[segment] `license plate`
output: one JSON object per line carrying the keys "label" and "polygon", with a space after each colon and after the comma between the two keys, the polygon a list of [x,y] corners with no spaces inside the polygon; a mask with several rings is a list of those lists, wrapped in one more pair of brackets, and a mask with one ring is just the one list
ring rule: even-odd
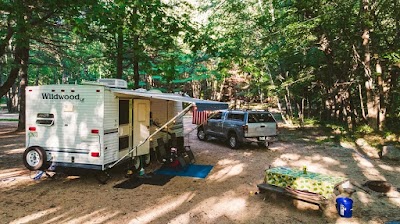
{"label": "license plate", "polygon": [[30,137],[38,137],[38,133],[36,132],[29,132],[28,135]]}
{"label": "license plate", "polygon": [[265,137],[259,137],[259,141],[264,141],[265,139]]}

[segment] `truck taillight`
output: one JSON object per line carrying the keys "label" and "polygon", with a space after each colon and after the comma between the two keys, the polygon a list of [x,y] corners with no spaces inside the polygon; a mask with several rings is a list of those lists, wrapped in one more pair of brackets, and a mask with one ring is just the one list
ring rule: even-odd
{"label": "truck taillight", "polygon": [[31,131],[36,131],[36,127],[29,127],[28,130]]}
{"label": "truck taillight", "polygon": [[100,152],[91,152],[91,156],[94,157],[100,157]]}
{"label": "truck taillight", "polygon": [[99,130],[97,129],[92,129],[91,132],[93,134],[99,134]]}
{"label": "truck taillight", "polygon": [[243,125],[242,128],[243,128],[243,132],[248,132],[248,125]]}

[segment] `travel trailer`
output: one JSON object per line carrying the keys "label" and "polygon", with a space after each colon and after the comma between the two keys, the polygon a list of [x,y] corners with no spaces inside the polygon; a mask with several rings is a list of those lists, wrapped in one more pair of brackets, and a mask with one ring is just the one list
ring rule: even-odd
{"label": "travel trailer", "polygon": [[[26,90],[26,148],[23,158],[24,165],[30,170],[45,170],[51,167],[56,169],[60,167],[68,167],[102,171],[109,169],[123,161],[130,160],[136,168],[151,162],[150,149],[155,147],[158,138],[168,138],[168,133],[172,133],[183,139],[183,126],[182,117],[192,106],[196,106],[198,110],[212,110],[227,109],[227,103],[197,99],[177,94],[162,93],[158,91],[134,90],[127,90],[127,84],[124,80],[102,79],[97,82],[88,82],[78,85],[68,84],[56,85],[28,86]],[[188,103],[187,107],[183,108],[183,103]]]}

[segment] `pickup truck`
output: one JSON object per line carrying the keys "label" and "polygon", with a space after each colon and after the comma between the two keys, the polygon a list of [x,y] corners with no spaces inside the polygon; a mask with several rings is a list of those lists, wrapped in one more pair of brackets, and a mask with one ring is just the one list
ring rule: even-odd
{"label": "pickup truck", "polygon": [[224,111],[220,111],[211,115],[207,120],[208,121],[197,128],[197,136],[199,140],[207,140],[209,136],[221,139],[226,140],[232,149],[237,148],[243,143],[249,143],[256,142],[261,147],[268,147],[271,143],[277,140],[277,133],[278,125],[273,115],[267,111],[255,111],[228,110]]}

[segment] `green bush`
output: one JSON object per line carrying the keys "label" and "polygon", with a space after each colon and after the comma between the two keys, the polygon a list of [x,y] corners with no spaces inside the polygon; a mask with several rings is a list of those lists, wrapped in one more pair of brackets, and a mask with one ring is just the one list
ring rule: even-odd
{"label": "green bush", "polygon": [[370,134],[374,132],[373,128],[368,125],[361,125],[363,126],[358,126],[356,129],[356,133],[361,134]]}
{"label": "green bush", "polygon": [[305,119],[304,120],[304,125],[308,125],[315,126],[320,124],[320,123],[317,119],[311,118],[307,118]]}
{"label": "green bush", "polygon": [[399,125],[400,127],[400,116],[396,116],[398,117],[388,117],[385,123],[386,125],[386,129],[394,133],[395,133],[399,134],[400,132]]}

